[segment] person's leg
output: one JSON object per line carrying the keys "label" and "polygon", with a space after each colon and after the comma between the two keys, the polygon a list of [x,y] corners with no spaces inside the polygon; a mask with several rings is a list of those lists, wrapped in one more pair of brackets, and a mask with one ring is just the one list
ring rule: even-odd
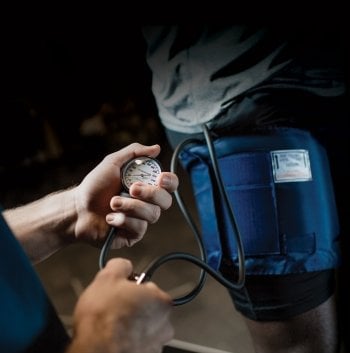
{"label": "person's leg", "polygon": [[[242,314],[249,330],[257,353],[327,353],[339,353],[339,339],[336,310],[335,289],[336,281],[334,269],[316,272],[297,274],[290,274],[275,276],[246,276],[246,286],[242,290],[229,291],[236,309]],[[228,277],[228,271],[225,276]]]}
{"label": "person's leg", "polygon": [[[295,272],[288,270],[288,266],[274,270],[274,263],[279,257],[274,254],[270,255],[263,252],[255,256],[256,262],[253,268],[258,272],[255,276],[251,276],[251,272],[247,274],[245,289],[241,292],[231,293],[236,307],[245,318],[253,340],[257,353],[278,353],[282,352],[309,353],[335,353],[339,351],[339,347],[337,318],[334,301],[335,285],[334,270],[323,271],[323,269],[336,267],[338,255],[335,244],[338,240],[338,234],[326,234],[331,238],[323,239],[323,230],[315,236],[319,248],[323,249],[314,260],[316,266],[311,269],[303,266],[311,261],[308,255],[302,256],[302,253],[307,254],[309,245],[302,240],[298,244],[304,248],[298,256],[294,258],[292,253],[286,255],[286,262],[296,265]],[[222,261],[220,271],[229,280],[236,281],[228,252],[224,243],[222,243],[223,257],[227,256],[227,261]],[[325,220],[334,221],[331,215],[322,211],[322,217],[313,220],[321,223]],[[305,220],[311,213],[303,214],[296,212],[291,219],[295,221],[295,217]],[[305,200],[314,200],[318,204],[315,200],[315,194],[311,192],[305,195]],[[315,180],[322,177],[322,170],[317,170],[314,176]],[[173,134],[168,138],[173,144],[179,143],[179,139],[171,141],[171,137],[178,138]],[[332,188],[327,185],[320,192],[326,193]],[[329,133],[328,129],[324,129],[320,124],[319,130]],[[283,199],[284,204],[291,206],[288,199]],[[309,148],[302,146],[293,146],[290,148]],[[248,257],[250,266],[252,258]],[[300,209],[306,208],[304,203]],[[262,259],[266,259],[266,263],[262,263]],[[304,234],[305,228],[299,233]],[[334,259],[334,263],[331,263],[330,259]],[[262,231],[261,236],[266,235]]]}
{"label": "person's leg", "polygon": [[244,318],[251,335],[256,353],[321,353],[335,353],[339,352],[338,341],[338,333],[334,295],[317,307],[306,312],[284,320],[264,321],[258,321]]}

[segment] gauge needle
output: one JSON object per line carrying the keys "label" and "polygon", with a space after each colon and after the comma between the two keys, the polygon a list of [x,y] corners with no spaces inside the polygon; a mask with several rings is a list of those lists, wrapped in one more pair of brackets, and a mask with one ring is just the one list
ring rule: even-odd
{"label": "gauge needle", "polygon": [[143,173],[137,174],[133,174],[130,176],[141,176],[142,177],[149,176],[152,174],[144,172]]}
{"label": "gauge needle", "polygon": [[140,169],[140,171],[146,175],[148,175],[148,176],[152,174],[144,171],[145,170]]}

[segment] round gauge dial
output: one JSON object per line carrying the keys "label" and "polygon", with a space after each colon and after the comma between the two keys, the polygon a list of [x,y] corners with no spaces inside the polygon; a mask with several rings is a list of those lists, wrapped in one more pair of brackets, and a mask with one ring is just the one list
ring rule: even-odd
{"label": "round gauge dial", "polygon": [[161,172],[161,165],[159,161],[154,158],[143,156],[132,159],[129,161],[122,167],[121,176],[122,183],[124,188],[128,191],[130,187],[133,183],[139,181],[151,185],[156,185],[156,179]]}

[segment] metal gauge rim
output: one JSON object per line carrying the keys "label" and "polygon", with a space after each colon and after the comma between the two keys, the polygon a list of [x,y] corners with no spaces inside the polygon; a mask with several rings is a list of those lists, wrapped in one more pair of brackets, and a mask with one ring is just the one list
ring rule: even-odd
{"label": "metal gauge rim", "polygon": [[134,182],[139,181],[151,185],[155,185],[157,176],[161,173],[162,169],[161,163],[155,158],[146,156],[141,156],[132,159],[125,163],[122,168],[121,173],[121,180],[123,187],[127,192]]}

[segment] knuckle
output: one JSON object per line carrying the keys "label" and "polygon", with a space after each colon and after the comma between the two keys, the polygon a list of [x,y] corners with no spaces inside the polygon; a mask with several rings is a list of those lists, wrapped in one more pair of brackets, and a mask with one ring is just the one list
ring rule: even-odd
{"label": "knuckle", "polygon": [[130,144],[130,148],[133,149],[137,148],[141,146],[141,144],[137,142],[134,142]]}
{"label": "knuckle", "polygon": [[160,217],[161,213],[161,208],[159,206],[155,206],[152,208],[152,212],[151,214],[150,221],[148,221],[152,224],[156,223]]}

